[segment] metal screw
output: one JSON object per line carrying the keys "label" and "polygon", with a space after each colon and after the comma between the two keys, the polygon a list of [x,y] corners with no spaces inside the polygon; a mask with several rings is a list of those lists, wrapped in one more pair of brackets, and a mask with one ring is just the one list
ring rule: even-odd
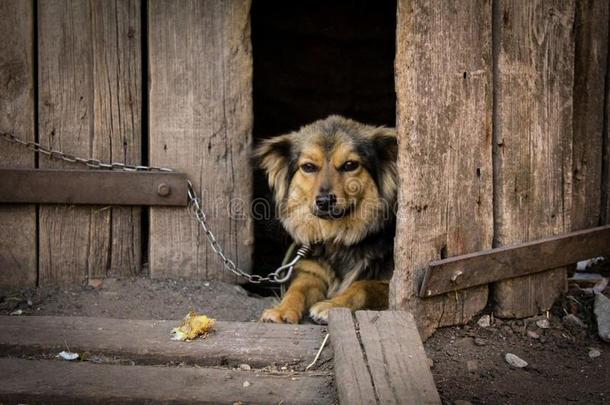
{"label": "metal screw", "polygon": [[160,196],[167,196],[169,195],[171,190],[170,186],[164,183],[160,183],[158,187],[157,192]]}
{"label": "metal screw", "polygon": [[459,270],[452,275],[451,280],[454,283],[456,283],[458,278],[463,274],[463,271]]}

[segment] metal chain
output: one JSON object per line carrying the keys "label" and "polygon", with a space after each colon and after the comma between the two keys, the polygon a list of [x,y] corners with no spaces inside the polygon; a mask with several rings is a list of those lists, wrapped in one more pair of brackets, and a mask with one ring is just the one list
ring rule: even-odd
{"label": "metal chain", "polygon": [[[207,221],[207,216],[203,210],[201,201],[194,189],[192,183],[188,181],[187,189],[189,202],[188,208],[206,236],[211,247],[221,260],[225,269],[240,277],[246,278],[249,282],[257,284],[262,282],[283,283],[289,280],[292,274],[295,264],[304,257],[311,253],[311,248],[307,245],[300,246],[293,260],[265,276],[254,274],[249,274],[237,266],[234,261],[228,258],[211,230]],[[35,152],[41,153],[51,159],[56,159],[85,165],[91,168],[130,171],[150,171],[173,172],[170,168],[126,164],[118,162],[104,163],[99,160],[81,158],[71,154],[45,147],[39,143],[22,140],[11,133],[0,132],[0,138],[12,143],[21,145]]]}

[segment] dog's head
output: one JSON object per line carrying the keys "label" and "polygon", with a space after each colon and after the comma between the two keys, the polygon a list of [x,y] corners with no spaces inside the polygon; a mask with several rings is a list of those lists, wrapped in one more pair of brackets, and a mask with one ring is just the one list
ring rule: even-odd
{"label": "dog's head", "polygon": [[266,140],[256,149],[255,154],[266,174],[277,204],[280,219],[287,230],[296,241],[302,243],[311,243],[327,241],[349,245],[359,242],[368,234],[381,229],[387,221],[391,219],[396,198],[397,180],[396,160],[397,146],[395,129],[369,126],[338,116],[331,116],[326,119],[315,122],[302,128],[296,132]]}

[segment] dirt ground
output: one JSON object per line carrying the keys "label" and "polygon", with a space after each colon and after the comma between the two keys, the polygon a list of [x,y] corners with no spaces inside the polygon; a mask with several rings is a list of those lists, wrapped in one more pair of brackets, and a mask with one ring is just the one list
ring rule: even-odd
{"label": "dirt ground", "polygon": [[[426,342],[425,348],[433,363],[432,369],[439,392],[445,404],[561,404],[567,403],[584,404],[610,403],[610,345],[598,339],[592,312],[592,297],[573,287],[548,314],[549,327],[544,329],[543,317],[521,320],[504,321],[491,317],[489,326],[482,327],[477,324],[478,316],[471,324],[461,327],[443,328]],[[44,288],[13,291],[0,291],[0,314],[88,316],[141,319],[180,319],[192,308],[222,321],[256,321],[262,310],[274,303],[275,297],[261,297],[248,292],[241,287],[216,282],[137,279],[107,279],[101,285],[67,288]],[[521,369],[510,366],[505,359],[506,353],[513,353],[529,364]],[[583,327],[562,320],[566,314],[573,314],[585,322]]]}

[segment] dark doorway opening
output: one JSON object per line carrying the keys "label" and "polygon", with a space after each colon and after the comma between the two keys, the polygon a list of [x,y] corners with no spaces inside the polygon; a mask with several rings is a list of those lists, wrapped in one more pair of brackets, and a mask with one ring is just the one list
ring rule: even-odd
{"label": "dark doorway opening", "polygon": [[[262,139],[294,131],[306,124],[333,114],[338,114],[369,124],[383,125],[391,127],[395,126],[396,104],[394,81],[395,35],[396,27],[396,1],[349,1],[345,0],[323,1],[319,0],[298,2],[288,1],[253,0],[251,15],[254,66],[253,87],[254,115],[254,145]],[[291,241],[279,222],[262,212],[262,204],[255,204],[255,274],[266,274],[278,267]],[[257,170],[254,176],[254,201],[272,200],[263,173]]]}

